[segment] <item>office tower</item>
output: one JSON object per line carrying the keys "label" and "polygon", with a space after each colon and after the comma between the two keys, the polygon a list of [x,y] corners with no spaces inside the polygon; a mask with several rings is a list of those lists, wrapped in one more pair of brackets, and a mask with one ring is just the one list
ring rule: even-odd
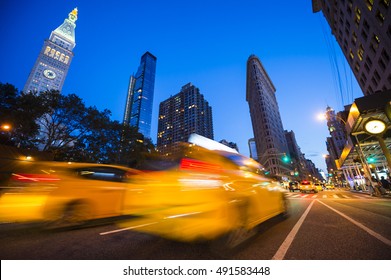
{"label": "office tower", "polygon": [[325,115],[326,117],[328,129],[331,137],[327,138],[327,148],[330,155],[334,160],[339,158],[340,154],[341,155],[347,140],[346,135],[345,127],[343,122],[347,123],[346,120],[342,119],[341,114],[337,115],[331,107],[327,106]]}
{"label": "office tower", "polygon": [[60,26],[52,32],[49,39],[45,40],[42,49],[30,73],[27,81],[22,92],[31,92],[38,93],[49,90],[57,90],[61,91],[73,57],[73,49],[76,45],[75,40],[75,32],[78,10],[76,8],[70,12],[68,16]]}
{"label": "office tower", "polygon": [[250,114],[259,162],[274,175],[283,176],[289,176],[291,171],[290,166],[288,150],[278,106],[275,94],[276,90],[262,64],[257,56],[251,55],[247,62],[246,100],[249,104]]}
{"label": "office tower", "polygon": [[218,142],[220,143],[239,152],[239,149],[236,143],[232,142],[229,142],[225,139],[223,139]]}
{"label": "office tower", "polygon": [[250,154],[250,158],[255,159],[253,160],[258,160],[258,157],[256,147],[256,143],[254,138],[250,138],[248,141],[248,143]]}
{"label": "office tower", "polygon": [[321,11],[329,24],[333,34],[346,58],[365,96],[370,95],[374,93],[391,89],[391,13],[390,0],[367,0],[363,1],[345,0],[333,1],[335,0],[312,0],[313,12],[315,13]]}
{"label": "office tower", "polygon": [[139,132],[143,134],[145,138],[150,138],[154,92],[156,65],[156,57],[147,51],[141,58],[139,67],[135,75],[130,77],[126,102],[123,122],[130,125],[138,128]]}
{"label": "office tower", "polygon": [[179,142],[187,142],[190,134],[195,133],[213,140],[212,108],[201,93],[199,89],[190,83],[188,83],[182,87],[181,91],[175,95],[160,103],[159,110],[157,145],[157,149],[164,154],[169,154],[175,149],[175,145]]}
{"label": "office tower", "polygon": [[297,143],[295,135],[296,134],[292,131],[285,131],[285,136],[289,153],[291,159],[293,172],[294,176],[298,179],[303,180],[307,178],[309,174],[309,170],[307,168],[307,161],[298,144]]}

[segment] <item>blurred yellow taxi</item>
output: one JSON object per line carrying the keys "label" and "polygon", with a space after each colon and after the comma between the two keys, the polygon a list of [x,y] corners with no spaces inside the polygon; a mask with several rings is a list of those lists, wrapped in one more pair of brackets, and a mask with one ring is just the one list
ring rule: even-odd
{"label": "blurred yellow taxi", "polygon": [[317,191],[320,192],[318,191],[323,191],[324,189],[323,188],[324,184],[320,183],[315,183],[314,185]]}
{"label": "blurred yellow taxi", "polygon": [[282,188],[279,182],[265,176],[262,166],[253,160],[234,152],[219,150],[210,150],[191,143],[185,143],[180,146],[178,153],[169,160],[170,166],[160,171],[147,172],[136,176],[134,182],[128,190],[127,198],[124,209],[126,214],[134,215],[139,218],[120,224],[124,229],[135,230],[159,235],[166,238],[182,241],[216,240],[232,248],[254,234],[256,226],[269,219],[279,215],[283,216],[287,214],[287,203],[285,197],[286,190]]}
{"label": "blurred yellow taxi", "polygon": [[313,183],[307,180],[304,180],[300,182],[300,191],[303,192],[307,193],[308,192],[312,192],[317,193],[318,191]]}
{"label": "blurred yellow taxi", "polygon": [[0,198],[0,222],[23,222],[46,221],[49,225],[57,227],[80,225],[87,220],[117,216],[122,214],[124,197],[128,183],[134,175],[141,172],[133,169],[112,165],[81,163],[35,162],[30,162],[18,167],[12,174],[6,186],[2,186],[2,190]]}

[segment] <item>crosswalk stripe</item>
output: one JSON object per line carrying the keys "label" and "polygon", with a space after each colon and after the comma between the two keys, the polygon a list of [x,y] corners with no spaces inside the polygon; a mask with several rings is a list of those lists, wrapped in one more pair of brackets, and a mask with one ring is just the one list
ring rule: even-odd
{"label": "crosswalk stripe", "polygon": [[327,198],[327,195],[323,195],[323,198]]}
{"label": "crosswalk stripe", "polygon": [[340,198],[336,195],[333,195],[334,198]]}
{"label": "crosswalk stripe", "polygon": [[341,195],[345,198],[351,198],[345,195]]}
{"label": "crosswalk stripe", "polygon": [[313,195],[312,198],[316,198],[317,196],[318,195]]}
{"label": "crosswalk stripe", "polygon": [[360,199],[365,199],[365,198],[360,196],[354,195],[353,196]]}
{"label": "crosswalk stripe", "polygon": [[303,198],[308,196],[308,194],[302,196]]}

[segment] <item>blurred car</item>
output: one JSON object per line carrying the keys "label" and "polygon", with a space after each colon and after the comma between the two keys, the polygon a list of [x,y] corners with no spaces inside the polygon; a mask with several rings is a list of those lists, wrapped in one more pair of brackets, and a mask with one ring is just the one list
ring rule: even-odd
{"label": "blurred car", "polygon": [[300,191],[300,187],[299,182],[295,181],[291,181],[290,183],[289,181],[289,191],[292,192],[296,191],[296,190]]}
{"label": "blurred car", "polygon": [[319,191],[323,191],[324,189],[323,188],[323,184],[321,183],[315,183],[314,185],[316,190],[319,192]]}
{"label": "blurred car", "polygon": [[257,225],[273,217],[287,215],[287,202],[284,195],[286,191],[280,185],[278,181],[265,176],[262,166],[254,160],[233,152],[220,150],[210,150],[191,143],[182,143],[179,148],[179,152],[171,158],[169,166],[159,171],[146,172],[136,177],[134,183],[129,189],[129,200],[125,204],[125,213],[139,217],[120,224],[122,228],[155,234],[170,239],[187,242],[213,240],[213,244],[226,248],[233,248],[254,234]]}
{"label": "blurred car", "polygon": [[336,187],[332,184],[326,184],[325,187],[326,190],[334,190],[335,188]]}
{"label": "blurred car", "polygon": [[300,191],[303,192],[307,193],[308,192],[312,192],[316,193],[318,192],[315,186],[312,182],[306,180],[302,180],[304,181],[301,181],[300,186]]}
{"label": "blurred car", "polygon": [[126,193],[126,188],[132,176],[141,172],[134,169],[111,165],[82,163],[36,162],[25,163],[12,173],[0,197],[0,222],[28,222],[43,221],[54,227],[73,226],[82,224],[87,220],[117,216],[122,214],[124,197]]}

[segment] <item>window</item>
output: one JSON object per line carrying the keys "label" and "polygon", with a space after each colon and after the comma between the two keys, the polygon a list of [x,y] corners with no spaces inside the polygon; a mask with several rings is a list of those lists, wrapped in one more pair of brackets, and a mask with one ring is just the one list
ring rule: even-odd
{"label": "window", "polygon": [[355,45],[357,41],[357,35],[353,30],[352,37],[352,43]]}
{"label": "window", "polygon": [[355,59],[354,58],[354,55],[351,49],[350,50],[350,55],[349,55],[351,60]]}
{"label": "window", "polygon": [[361,10],[358,8],[356,8],[355,11],[355,21],[357,25],[358,26],[361,20]]}
{"label": "window", "polygon": [[386,50],[384,48],[381,54],[384,59],[386,62],[387,63],[391,62],[390,61],[390,57]]}
{"label": "window", "polygon": [[386,66],[382,58],[378,58],[380,59],[378,61],[379,65],[383,71],[386,69]]}
{"label": "window", "polygon": [[374,3],[373,2],[375,1],[371,0],[366,0],[366,4],[368,9],[371,11],[373,7]]}
{"label": "window", "polygon": [[370,28],[370,27],[368,22],[364,19],[363,22],[363,26],[368,33]]}
{"label": "window", "polygon": [[378,10],[376,16],[376,17],[378,20],[381,26],[383,24],[385,20],[385,16]]}
{"label": "window", "polygon": [[381,0],[380,3],[386,8],[388,8],[390,5],[390,0]]}
{"label": "window", "polygon": [[356,62],[355,67],[356,72],[359,72],[360,68],[359,64],[357,63]]}
{"label": "window", "polygon": [[364,50],[362,44],[360,44],[358,51],[357,49],[357,54],[361,62],[363,60]]}

